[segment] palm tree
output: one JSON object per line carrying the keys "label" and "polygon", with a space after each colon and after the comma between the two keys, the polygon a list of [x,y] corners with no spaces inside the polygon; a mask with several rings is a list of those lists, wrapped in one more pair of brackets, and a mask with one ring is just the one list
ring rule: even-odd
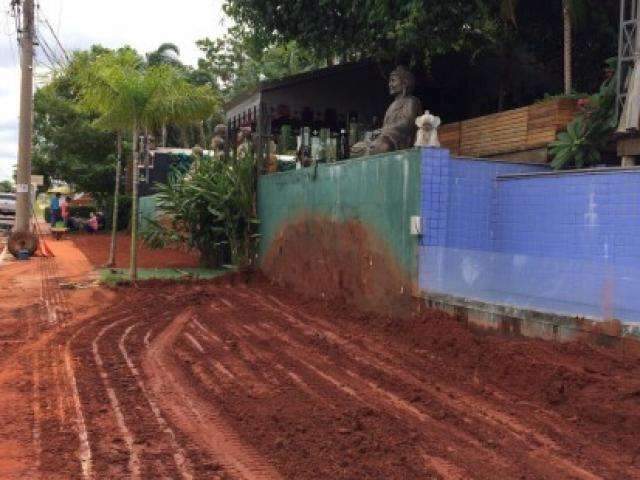
{"label": "palm tree", "polygon": [[139,132],[159,126],[164,121],[185,121],[186,117],[194,121],[206,118],[214,111],[217,101],[209,89],[191,86],[173,66],[161,65],[144,68],[139,56],[130,51],[121,51],[100,56],[85,70],[81,95],[83,103],[100,115],[97,121],[98,125],[116,130],[130,130],[132,142],[133,187],[132,194],[130,277],[134,283],[137,279],[137,234],[138,220],[137,216],[138,166],[138,136]]}
{"label": "palm tree", "polygon": [[156,50],[146,54],[146,62],[148,66],[170,65],[181,68],[184,66],[179,59],[180,51],[177,45],[168,42],[166,43],[162,43]]}
{"label": "palm tree", "polygon": [[[184,69],[184,66],[179,59],[180,51],[178,46],[173,43],[166,42],[161,44],[156,50],[146,54],[146,62],[148,66],[171,65],[180,69]],[[167,125],[164,121],[161,126],[161,141],[160,146],[165,147],[167,142]]]}

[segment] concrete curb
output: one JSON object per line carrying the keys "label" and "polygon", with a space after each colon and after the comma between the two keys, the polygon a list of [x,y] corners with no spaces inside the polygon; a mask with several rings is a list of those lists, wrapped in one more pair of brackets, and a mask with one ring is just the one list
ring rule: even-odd
{"label": "concrete curb", "polygon": [[467,298],[435,293],[424,293],[420,296],[424,301],[427,307],[447,312],[470,326],[485,330],[495,331],[507,334],[565,342],[587,337],[597,338],[597,343],[614,344],[624,339],[639,341],[640,339],[632,325],[626,325],[619,322],[605,322],[597,319],[529,309],[511,305],[495,304]]}

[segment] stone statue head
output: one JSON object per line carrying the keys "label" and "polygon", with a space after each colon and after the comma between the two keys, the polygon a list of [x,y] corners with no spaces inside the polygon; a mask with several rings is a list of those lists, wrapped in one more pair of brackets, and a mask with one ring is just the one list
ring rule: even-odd
{"label": "stone statue head", "polygon": [[215,136],[218,136],[225,137],[227,133],[227,126],[224,124],[217,124],[214,128],[213,132]]}
{"label": "stone statue head", "polygon": [[389,86],[390,94],[395,96],[401,94],[406,95],[413,92],[415,85],[415,76],[405,67],[401,65],[391,72],[389,80]]}

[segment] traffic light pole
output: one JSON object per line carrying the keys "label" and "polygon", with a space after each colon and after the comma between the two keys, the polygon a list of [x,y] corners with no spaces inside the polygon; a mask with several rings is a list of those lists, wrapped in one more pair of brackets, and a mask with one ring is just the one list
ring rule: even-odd
{"label": "traffic light pole", "polygon": [[28,233],[30,229],[31,205],[31,158],[32,134],[33,85],[34,28],[34,0],[24,0],[22,7],[23,15],[20,45],[21,51],[21,86],[19,132],[19,143],[16,190],[16,219],[14,232],[19,233]]}

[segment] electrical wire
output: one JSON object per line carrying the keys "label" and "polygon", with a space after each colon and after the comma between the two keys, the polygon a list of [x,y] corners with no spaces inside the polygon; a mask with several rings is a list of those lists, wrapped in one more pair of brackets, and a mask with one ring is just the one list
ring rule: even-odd
{"label": "electrical wire", "polygon": [[19,52],[14,43],[14,37],[18,38],[17,37],[17,33],[14,28],[11,24],[11,19],[12,15],[11,10],[6,11],[5,23],[5,27],[3,32],[7,37],[9,44],[9,49],[11,53],[11,56],[15,64],[15,65],[19,65]]}
{"label": "electrical wire", "polygon": [[[38,43],[39,49],[49,62],[52,69],[58,69],[63,67],[69,62],[69,57],[61,42],[53,30],[50,23],[46,18],[40,7],[40,3],[36,1],[35,16],[35,37]],[[48,41],[45,35],[47,31],[55,39],[55,44]]]}
{"label": "electrical wire", "polygon": [[54,31],[49,21],[46,17],[43,17],[43,20],[48,29],[56,42],[64,57],[67,62],[69,61],[69,56],[67,52],[60,41],[58,37]]}
{"label": "electrical wire", "polygon": [[58,68],[62,67],[62,63],[57,57],[55,53],[51,48],[45,39],[39,36],[36,36],[37,44],[40,48],[39,49],[43,54],[49,62],[53,68]]}

